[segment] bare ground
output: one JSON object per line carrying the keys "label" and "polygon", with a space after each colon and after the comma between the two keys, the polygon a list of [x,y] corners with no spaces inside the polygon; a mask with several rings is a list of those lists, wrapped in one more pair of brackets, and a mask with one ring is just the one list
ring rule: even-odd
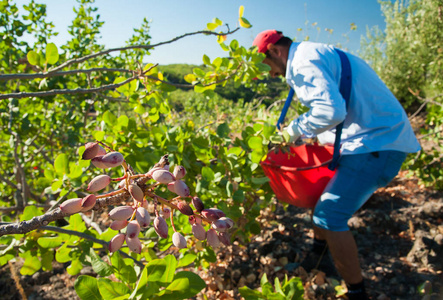
{"label": "bare ground", "polygon": [[[380,189],[350,221],[352,231],[355,235],[368,292],[373,300],[402,299],[409,300],[420,299],[443,300],[443,193],[419,186],[413,179],[407,179],[402,172],[387,188]],[[274,210],[265,211],[260,220],[264,229],[245,246],[235,242],[230,246],[217,250],[218,260],[208,270],[200,269],[196,271],[207,283],[207,288],[202,291],[208,299],[241,299],[237,288],[246,285],[253,289],[259,289],[261,277],[265,272],[272,283],[275,277],[282,279],[285,275],[301,277],[304,282],[306,299],[337,299],[332,280],[316,270],[307,273],[300,269],[290,273],[283,268],[288,263],[301,261],[310,247],[312,236],[308,211],[292,206],[284,207],[277,203]],[[22,294],[28,299],[78,299],[72,286],[77,276],[71,276],[66,273],[66,265],[55,263],[53,272],[38,272],[32,276],[21,276],[18,271],[20,261],[3,266],[0,270],[0,299],[23,299]],[[94,275],[91,268],[85,267],[81,274]],[[428,292],[427,296],[423,295],[423,286]],[[201,293],[195,298],[203,299]]]}

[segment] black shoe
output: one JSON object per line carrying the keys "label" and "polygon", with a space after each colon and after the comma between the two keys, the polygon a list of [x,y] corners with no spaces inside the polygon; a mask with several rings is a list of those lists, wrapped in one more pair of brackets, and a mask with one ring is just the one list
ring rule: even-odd
{"label": "black shoe", "polygon": [[357,293],[353,294],[349,293],[346,293],[347,299],[350,300],[370,300],[367,294],[365,293]]}
{"label": "black shoe", "polygon": [[338,273],[335,267],[330,254],[329,255],[329,251],[325,251],[323,255],[313,252],[309,252],[305,259],[300,263],[290,263],[285,266],[285,269],[291,272],[295,271],[298,267],[303,267],[307,273],[315,269],[321,271],[325,273],[327,277],[332,277],[339,278]]}
{"label": "black shoe", "polygon": [[364,281],[359,282],[361,283],[351,284],[347,284],[348,291],[346,294],[348,300],[369,300],[369,298],[366,292]]}

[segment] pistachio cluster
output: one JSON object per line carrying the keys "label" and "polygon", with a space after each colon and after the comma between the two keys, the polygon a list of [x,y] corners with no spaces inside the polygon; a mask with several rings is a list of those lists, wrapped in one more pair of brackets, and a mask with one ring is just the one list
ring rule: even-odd
{"label": "pistachio cluster", "polygon": [[[211,247],[216,248],[223,244],[230,245],[230,237],[229,230],[234,226],[234,222],[226,216],[224,212],[216,208],[205,209],[203,202],[198,196],[191,196],[189,188],[183,180],[186,174],[186,169],[182,166],[176,165],[171,173],[167,154],[151,169],[145,174],[134,175],[131,169],[126,163],[122,154],[111,149],[102,143],[96,142],[86,143],[82,159],[90,160],[95,167],[105,169],[114,167],[123,166],[125,174],[122,178],[113,179],[105,174],[94,177],[88,185],[87,190],[91,194],[83,198],[68,199],[59,206],[62,211],[70,214],[87,211],[93,208],[96,203],[96,199],[127,191],[131,196],[132,201],[120,206],[116,206],[109,212],[109,216],[112,221],[110,228],[120,232],[109,241],[108,249],[111,253],[120,249],[125,242],[131,251],[140,254],[142,250],[142,244],[139,238],[140,229],[149,227],[151,220],[151,216],[147,209],[149,200],[154,202],[154,214],[153,227],[160,238],[168,238],[168,225],[165,218],[170,218],[173,231],[172,242],[178,248],[187,248],[186,238],[175,229],[173,211],[177,210],[181,213],[188,216],[194,237],[201,241],[206,240]],[[165,199],[155,194],[155,188],[161,185],[166,185],[168,190],[178,196],[170,200]],[[112,181],[120,181],[118,185],[119,190],[107,194],[97,195],[92,194],[105,189]],[[150,186],[137,184],[137,178],[143,178],[152,183]],[[159,211],[160,203],[162,207],[161,215]],[[108,153],[104,147],[110,149]]]}

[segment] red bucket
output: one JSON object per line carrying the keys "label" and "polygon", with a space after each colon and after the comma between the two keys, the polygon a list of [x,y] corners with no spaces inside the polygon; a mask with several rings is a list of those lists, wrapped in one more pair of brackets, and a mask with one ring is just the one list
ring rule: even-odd
{"label": "red bucket", "polygon": [[260,163],[266,175],[270,180],[270,185],[278,200],[291,204],[298,207],[310,208],[314,207],[327,184],[335,172],[328,169],[327,165],[331,161],[334,149],[333,147],[316,145],[305,144],[300,146],[290,148],[290,153],[284,153],[280,151],[277,154],[272,151],[267,154],[267,159]]}

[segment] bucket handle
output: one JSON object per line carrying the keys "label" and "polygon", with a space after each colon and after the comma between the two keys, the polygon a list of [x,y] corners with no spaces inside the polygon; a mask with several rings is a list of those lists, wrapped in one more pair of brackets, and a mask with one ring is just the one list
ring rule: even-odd
{"label": "bucket handle", "polygon": [[306,167],[295,167],[281,166],[270,163],[265,161],[261,162],[261,164],[271,168],[280,169],[284,171],[294,172],[297,171],[311,170],[312,169],[328,165],[332,160],[332,159],[329,160],[324,162],[319,165],[312,166]]}

